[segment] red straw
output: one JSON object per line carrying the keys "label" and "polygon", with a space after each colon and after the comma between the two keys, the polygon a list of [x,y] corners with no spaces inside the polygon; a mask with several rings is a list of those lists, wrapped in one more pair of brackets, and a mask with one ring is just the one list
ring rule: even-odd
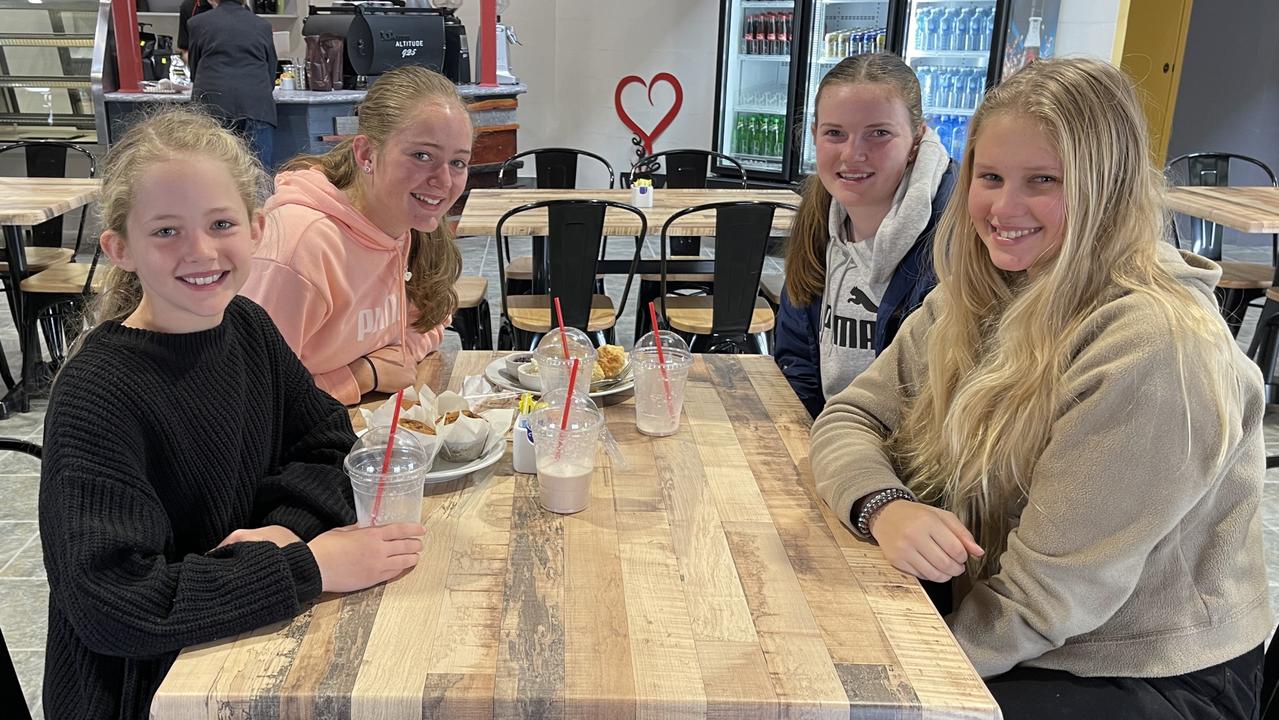
{"label": "red straw", "polygon": [[563,438],[563,432],[567,431],[567,427],[571,409],[573,393],[581,359],[573,358],[571,368],[564,409],[562,414],[561,425],[561,434],[557,436],[556,448],[553,462],[558,461],[562,450]]}
{"label": "red straw", "polygon": [[380,502],[383,492],[386,476],[388,472],[402,403],[403,388],[396,393],[392,422],[389,433],[388,442],[385,453],[370,519],[372,525],[376,525],[380,508]]}
{"label": "red straw", "polygon": [[569,360],[568,340],[565,331],[565,327],[561,307],[560,300],[557,295],[554,299],[554,306],[561,335],[560,334],[561,343],[565,360]]}
{"label": "red straw", "polygon": [[668,409],[668,413],[673,414],[673,399],[666,367],[660,334],[660,330],[654,301],[650,301],[649,306],[650,317],[657,354],[659,362],[660,373],[662,377],[666,402]]}

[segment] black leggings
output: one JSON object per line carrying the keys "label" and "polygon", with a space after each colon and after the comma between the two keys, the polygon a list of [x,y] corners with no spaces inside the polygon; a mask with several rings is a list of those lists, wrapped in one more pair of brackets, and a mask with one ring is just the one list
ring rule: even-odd
{"label": "black leggings", "polygon": [[[1018,666],[1005,674],[986,679],[986,684],[1002,710],[1005,720],[1048,720],[1060,718],[1147,720],[1256,720],[1260,713],[1260,696],[1262,684],[1263,646],[1259,645],[1241,656],[1217,665],[1177,676],[1159,678],[1079,677],[1066,672]],[[950,587],[922,581],[930,597],[944,615],[950,611]]]}

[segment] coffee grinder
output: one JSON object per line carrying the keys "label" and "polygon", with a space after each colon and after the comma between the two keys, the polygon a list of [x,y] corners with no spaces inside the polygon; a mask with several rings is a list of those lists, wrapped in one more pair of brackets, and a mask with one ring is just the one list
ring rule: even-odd
{"label": "coffee grinder", "polygon": [[446,44],[443,74],[457,84],[467,84],[472,83],[470,59],[465,26],[455,12],[462,5],[462,0],[430,0],[430,5],[442,11],[444,18],[444,27]]}

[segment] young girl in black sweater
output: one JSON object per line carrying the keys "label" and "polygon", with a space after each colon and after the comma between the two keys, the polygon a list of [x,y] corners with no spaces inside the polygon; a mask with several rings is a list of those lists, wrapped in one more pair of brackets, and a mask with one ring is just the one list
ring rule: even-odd
{"label": "young girl in black sweater", "polygon": [[158,686],[180,649],[291,618],[322,592],[359,590],[391,578],[416,565],[424,528],[414,523],[355,530],[352,496],[341,462],[355,440],[346,409],[318,388],[261,308],[236,294],[244,283],[265,222],[259,207],[264,174],[244,145],[205,115],[177,110],[136,125],[109,154],[100,204],[103,220],[102,246],[114,265],[95,312],[97,322],[55,383],[47,417],[38,517],[50,591],[44,698],[49,718],[144,718]]}

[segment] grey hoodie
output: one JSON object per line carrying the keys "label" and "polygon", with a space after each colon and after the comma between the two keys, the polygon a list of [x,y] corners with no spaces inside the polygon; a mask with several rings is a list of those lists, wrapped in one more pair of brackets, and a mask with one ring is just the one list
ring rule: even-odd
{"label": "grey hoodie", "polygon": [[[996,676],[1019,664],[1066,671],[1079,676],[1160,677],[1184,674],[1230,660],[1260,645],[1274,627],[1262,550],[1260,507],[1266,453],[1261,423],[1265,408],[1260,370],[1222,332],[1233,358],[1225,367],[1214,367],[1171,333],[1163,314],[1147,296],[1117,294],[1088,317],[1072,339],[1071,365],[1064,374],[1066,393],[1051,427],[1051,439],[1038,458],[997,575],[975,582],[946,622],[982,677]],[[938,287],[903,325],[895,340],[873,365],[827,404],[813,426],[811,464],[818,492],[847,526],[856,500],[878,490],[902,486],[883,440],[896,428],[926,372],[926,333],[946,300],[945,287]],[[1212,292],[1221,271],[1212,261],[1162,245],[1160,260],[1207,311],[1218,312]],[[1220,372],[1238,388],[1238,398],[1226,398],[1227,421],[1218,423],[1215,411]],[[1213,463],[1223,445],[1225,462]]]}
{"label": "grey hoodie", "polygon": [[832,201],[828,221],[830,235],[826,255],[826,278],[820,327],[819,350],[823,391],[827,399],[842,390],[874,360],[873,341],[877,310],[895,270],[925,230],[932,215],[932,203],[950,160],[935,131],[928,127],[920,144],[915,161],[908,167],[899,185],[892,207],[873,238],[857,242],[850,240],[848,211],[838,202]]}

